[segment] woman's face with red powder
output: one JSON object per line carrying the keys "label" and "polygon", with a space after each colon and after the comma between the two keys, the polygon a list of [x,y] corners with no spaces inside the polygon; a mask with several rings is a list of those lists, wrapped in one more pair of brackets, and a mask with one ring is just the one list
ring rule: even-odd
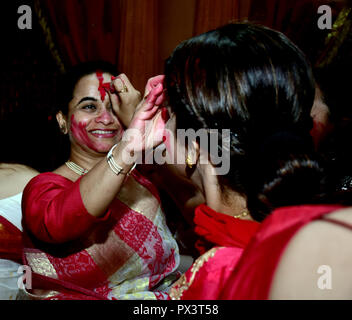
{"label": "woman's face with red powder", "polygon": [[101,84],[111,82],[111,75],[106,73],[96,73],[82,77],[77,83],[73,92],[73,98],[69,104],[69,111],[67,119],[70,138],[72,147],[78,146],[85,150],[89,149],[99,153],[105,153],[109,151],[114,144],[118,143],[121,139],[124,131],[122,126],[114,111],[119,103],[117,95],[106,91]]}

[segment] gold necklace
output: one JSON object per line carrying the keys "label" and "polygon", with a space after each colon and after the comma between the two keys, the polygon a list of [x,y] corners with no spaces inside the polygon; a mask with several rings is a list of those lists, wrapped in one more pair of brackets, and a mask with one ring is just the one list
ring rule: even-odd
{"label": "gold necklace", "polygon": [[248,215],[249,215],[249,213],[245,211],[241,213],[241,214],[233,216],[233,217],[237,219],[242,218]]}
{"label": "gold necklace", "polygon": [[67,161],[65,164],[67,167],[77,174],[81,176],[86,174],[87,172],[88,174],[88,170],[81,167],[75,163],[71,161]]}

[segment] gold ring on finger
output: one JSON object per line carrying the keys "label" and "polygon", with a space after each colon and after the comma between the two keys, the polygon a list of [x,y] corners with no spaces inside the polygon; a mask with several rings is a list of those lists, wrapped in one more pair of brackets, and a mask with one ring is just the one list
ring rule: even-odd
{"label": "gold ring on finger", "polygon": [[124,85],[122,90],[118,91],[121,93],[129,92],[128,91],[128,89],[126,85]]}

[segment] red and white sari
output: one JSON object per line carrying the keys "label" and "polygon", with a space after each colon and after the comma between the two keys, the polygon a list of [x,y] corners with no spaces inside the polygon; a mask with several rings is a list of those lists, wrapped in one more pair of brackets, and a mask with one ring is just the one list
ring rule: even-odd
{"label": "red and white sari", "polygon": [[24,249],[24,263],[29,265],[33,272],[33,290],[27,293],[31,298],[64,299],[168,299],[168,288],[179,275],[177,271],[179,260],[178,246],[167,227],[157,190],[147,179],[135,170],[127,179],[116,199],[112,203],[103,218],[94,218],[85,210],[79,190],[79,181],[73,182],[55,173],[44,173],[34,178],[27,186],[23,194],[23,203],[24,227],[28,234],[25,243],[29,244]]}
{"label": "red and white sari", "polygon": [[19,292],[18,281],[21,275],[17,272],[21,264],[22,250],[22,234],[20,225],[21,217],[21,202],[22,193],[0,200],[0,300],[15,300]]}

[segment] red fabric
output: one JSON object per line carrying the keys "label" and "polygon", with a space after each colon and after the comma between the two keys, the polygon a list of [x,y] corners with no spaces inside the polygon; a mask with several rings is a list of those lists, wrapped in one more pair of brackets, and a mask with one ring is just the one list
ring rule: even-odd
{"label": "red fabric", "polygon": [[[173,288],[180,293],[182,290],[182,300],[199,300],[216,299],[221,293],[221,291],[226,284],[241,256],[244,249],[247,245],[252,237],[260,226],[258,222],[248,220],[238,219],[232,217],[215,211],[203,203],[196,208],[194,221],[196,225],[195,231],[202,239],[198,241],[197,246],[202,255],[185,274],[184,277],[189,287],[187,290],[183,291],[184,284],[176,284]],[[207,250],[213,248],[211,251]]]}
{"label": "red fabric", "polygon": [[75,183],[59,175],[52,173],[45,173],[37,176],[29,182],[23,192],[22,205],[24,227],[29,230],[40,240],[49,243],[61,243],[77,239],[90,229],[98,222],[106,220],[109,216],[109,210],[103,218],[96,218],[89,214],[84,206],[80,192],[80,178]]}
{"label": "red fabric", "polygon": [[333,127],[332,125],[328,123],[324,123],[317,121],[313,121],[313,127],[310,132],[310,134],[312,137],[315,147],[318,147],[321,141],[323,141],[326,136],[332,131]]}
{"label": "red fabric", "polygon": [[258,222],[248,220],[238,219],[228,215],[217,212],[204,204],[203,204],[196,207],[194,220],[195,224],[195,233],[202,238],[195,244],[201,255],[215,245],[220,246],[244,248],[247,244],[260,225]]}
{"label": "red fabric", "polygon": [[237,300],[241,299],[250,300],[261,300],[269,298],[271,283],[281,257],[286,247],[290,240],[300,228],[312,221],[320,218],[324,215],[343,207],[339,205],[308,205],[302,206],[288,207],[277,209],[264,221],[259,229],[244,252],[239,262],[220,295],[213,299]]}
{"label": "red fabric", "polygon": [[155,185],[144,176],[137,170],[133,170],[132,174],[140,184],[150,191],[149,192],[153,195],[153,197],[160,203],[161,201],[160,196],[158,190]]}
{"label": "red fabric", "polygon": [[[220,296],[222,291],[226,284],[241,256],[243,252],[243,248],[229,247],[218,248],[214,256],[208,259],[195,275],[190,288],[183,293],[182,300],[213,300]],[[192,270],[188,270],[185,275],[188,281],[189,282],[193,274]]]}
{"label": "red fabric", "polygon": [[[84,207],[79,190],[80,180],[73,182],[59,175],[51,173],[44,173],[32,179],[23,192],[23,211],[25,231],[30,231],[32,243],[25,238],[25,245],[23,259],[40,276],[34,289],[47,289],[59,291],[60,295],[54,297],[61,299],[114,299],[131,295],[166,298],[168,294],[161,292],[152,292],[153,288],[175,271],[178,265],[178,252],[176,243],[166,226],[165,218],[160,208],[159,197],[153,197],[157,190],[149,181],[134,170],[126,183],[129,192],[128,196],[131,203],[141,201],[137,208],[140,212],[135,211],[124,202],[116,198],[111,204],[105,217],[101,219],[92,218]],[[141,184],[146,190],[140,189],[142,194],[137,192],[133,194],[134,188],[139,188]],[[148,202],[148,208],[143,207],[143,198]],[[120,283],[128,284],[120,289]]]}
{"label": "red fabric", "polygon": [[6,259],[11,260],[17,262],[21,262],[22,251],[23,247],[22,238],[22,232],[10,222],[6,219],[0,215],[0,259]]}
{"label": "red fabric", "polygon": [[[308,205],[282,208],[276,210],[261,224],[256,232],[250,237],[247,247],[216,247],[201,256],[185,274],[183,281],[176,283],[171,292],[172,297],[184,300],[253,300],[268,299],[271,283],[281,256],[286,246],[295,233],[306,224],[342,207],[338,205]],[[238,234],[234,234],[236,241],[241,240]],[[203,206],[203,211],[209,212],[208,208]],[[219,236],[219,230],[211,227]],[[215,212],[210,212],[215,216]]]}
{"label": "red fabric", "polygon": [[160,73],[159,62],[158,38],[159,32],[158,0],[120,0],[41,0],[40,4],[49,16],[49,26],[52,26],[52,33],[66,66],[75,65],[79,63],[91,60],[104,60],[116,65],[118,70],[126,74],[135,88],[142,92],[149,77]]}
{"label": "red fabric", "polygon": [[[104,296],[94,291],[85,289],[85,288],[69,282],[51,278],[34,272],[32,272],[32,288],[39,288],[43,290],[62,292],[59,294],[55,295],[55,300],[107,300],[106,296]],[[25,256],[23,261],[26,262]]]}

